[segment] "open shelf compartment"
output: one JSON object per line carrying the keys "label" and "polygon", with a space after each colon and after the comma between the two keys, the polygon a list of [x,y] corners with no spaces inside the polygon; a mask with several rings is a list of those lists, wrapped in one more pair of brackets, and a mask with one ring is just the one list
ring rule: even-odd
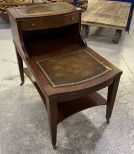
{"label": "open shelf compartment", "polygon": [[[58,102],[58,119],[57,123],[59,123],[65,119],[66,118],[72,115],[73,115],[73,114],[86,109],[91,107],[103,105],[106,105],[107,103],[106,99],[101,96],[101,95],[96,92],[94,93],[92,93],[84,97],[82,97],[78,99],[61,102]],[[42,95],[41,91],[40,91],[38,86],[34,79],[33,75],[32,74],[28,69],[29,68],[24,68],[24,71],[25,73],[30,79],[37,89],[39,93],[41,96],[42,97]],[[45,102],[46,110],[47,108],[46,104]],[[41,98],[44,100],[45,98]]]}

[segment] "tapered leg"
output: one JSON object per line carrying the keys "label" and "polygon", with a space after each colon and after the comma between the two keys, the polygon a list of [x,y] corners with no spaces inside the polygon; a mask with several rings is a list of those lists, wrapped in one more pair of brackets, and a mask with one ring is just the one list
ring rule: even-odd
{"label": "tapered leg", "polygon": [[120,79],[120,74],[119,76],[115,78],[113,82],[108,88],[107,103],[106,115],[107,123],[109,124],[110,121],[109,121],[112,114],[114,104],[117,92]]}
{"label": "tapered leg", "polygon": [[23,65],[23,61],[21,57],[17,51],[16,49],[16,53],[18,64],[20,76],[21,82],[20,86],[21,84],[21,87],[24,83],[24,74]]}
{"label": "tapered leg", "polygon": [[45,99],[47,100],[47,104],[48,118],[49,122],[50,134],[52,145],[53,145],[53,149],[56,149],[56,145],[57,133],[57,102],[54,101],[49,99],[50,98]]}

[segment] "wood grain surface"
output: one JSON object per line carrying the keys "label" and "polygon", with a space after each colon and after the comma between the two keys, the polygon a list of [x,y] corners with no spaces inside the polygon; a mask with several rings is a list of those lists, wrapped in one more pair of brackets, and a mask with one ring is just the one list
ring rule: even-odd
{"label": "wood grain surface", "polygon": [[130,3],[119,2],[111,1],[100,1],[102,2],[97,2],[88,9],[87,12],[83,13],[82,18],[82,24],[89,25],[93,25],[101,27],[109,27],[117,29],[121,29],[122,31],[126,27],[129,14],[130,8]]}

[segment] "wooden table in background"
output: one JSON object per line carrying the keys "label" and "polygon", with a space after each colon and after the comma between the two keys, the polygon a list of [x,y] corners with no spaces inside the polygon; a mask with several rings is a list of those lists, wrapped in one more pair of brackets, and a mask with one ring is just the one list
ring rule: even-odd
{"label": "wooden table in background", "polygon": [[87,11],[83,13],[82,18],[82,26],[83,24],[82,33],[85,38],[88,34],[89,30],[89,26],[96,26],[100,27],[116,29],[116,33],[114,41],[114,43],[118,43],[122,31],[125,30],[127,23],[129,15],[130,9],[131,4],[129,3],[122,2],[108,1],[100,1],[102,2],[98,2],[91,6]]}

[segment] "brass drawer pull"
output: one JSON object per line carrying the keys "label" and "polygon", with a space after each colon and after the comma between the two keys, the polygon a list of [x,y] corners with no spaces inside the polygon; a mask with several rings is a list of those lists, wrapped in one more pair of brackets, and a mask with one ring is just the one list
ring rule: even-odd
{"label": "brass drawer pull", "polygon": [[76,18],[72,16],[71,18],[73,22],[75,19]]}
{"label": "brass drawer pull", "polygon": [[33,23],[30,25],[33,27],[36,25]]}

